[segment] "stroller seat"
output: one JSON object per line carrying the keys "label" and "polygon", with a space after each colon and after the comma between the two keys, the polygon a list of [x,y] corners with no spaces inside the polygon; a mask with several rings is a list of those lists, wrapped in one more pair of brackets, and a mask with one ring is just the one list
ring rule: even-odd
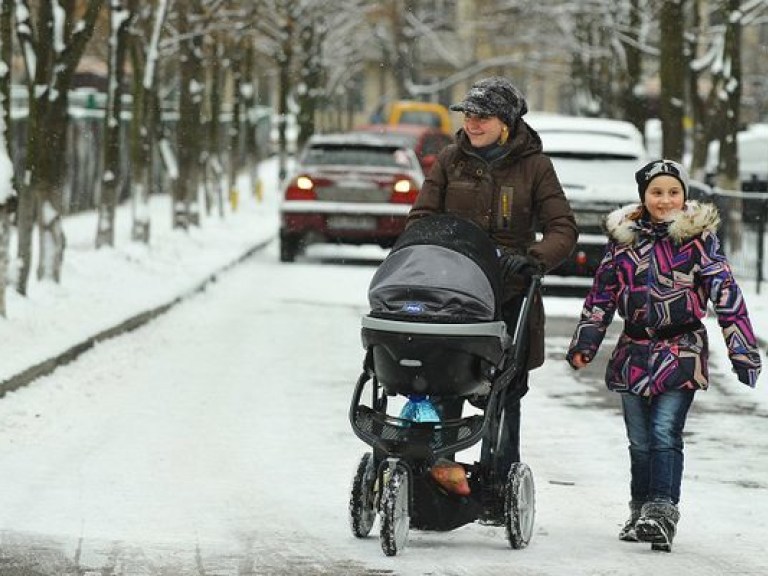
{"label": "stroller seat", "polygon": [[440,324],[392,320],[365,316],[362,320],[362,338],[364,347],[371,350],[373,364],[379,382],[389,394],[421,394],[433,396],[459,396],[484,395],[488,393],[494,376],[501,366],[510,341],[504,321],[461,324]]}

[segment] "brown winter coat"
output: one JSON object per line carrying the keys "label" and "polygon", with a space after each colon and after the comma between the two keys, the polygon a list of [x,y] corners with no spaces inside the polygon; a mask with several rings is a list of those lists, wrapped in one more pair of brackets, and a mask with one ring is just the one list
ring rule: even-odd
{"label": "brown winter coat", "polygon": [[[457,144],[448,146],[441,151],[408,216],[408,222],[430,214],[443,211],[456,214],[472,220],[488,231],[497,244],[522,255],[530,254],[543,263],[546,271],[553,269],[569,255],[575,246],[578,234],[572,211],[549,158],[542,153],[541,139],[521,118],[506,146],[505,154],[489,163],[474,152],[468,139],[461,129],[457,134]],[[544,360],[544,313],[542,299],[538,297],[532,310],[530,325],[531,347],[528,369],[540,366]],[[535,235],[537,230],[543,234],[537,242]]]}

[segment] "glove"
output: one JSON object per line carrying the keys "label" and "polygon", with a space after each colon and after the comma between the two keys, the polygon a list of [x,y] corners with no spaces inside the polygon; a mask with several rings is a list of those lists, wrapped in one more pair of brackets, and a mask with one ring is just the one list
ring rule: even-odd
{"label": "glove", "polygon": [[499,261],[500,274],[502,283],[502,300],[506,302],[519,295],[523,292],[530,281],[531,276],[543,273],[543,264],[530,255],[524,255],[516,254],[502,249]]}
{"label": "glove", "polygon": [[760,370],[755,368],[750,368],[742,366],[734,366],[733,370],[736,374],[739,381],[753,388],[756,386],[756,383]]}
{"label": "glove", "polygon": [[523,255],[502,251],[499,262],[502,280],[505,284],[511,281],[513,276],[523,276],[527,281],[531,276],[543,273],[544,267],[540,261],[531,255]]}

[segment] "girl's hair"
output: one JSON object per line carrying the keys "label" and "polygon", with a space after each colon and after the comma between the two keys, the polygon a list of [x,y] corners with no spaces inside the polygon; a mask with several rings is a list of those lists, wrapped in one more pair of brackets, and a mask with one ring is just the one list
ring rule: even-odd
{"label": "girl's hair", "polygon": [[646,209],[643,204],[638,204],[638,206],[631,212],[627,214],[627,219],[634,221],[639,220],[644,214]]}

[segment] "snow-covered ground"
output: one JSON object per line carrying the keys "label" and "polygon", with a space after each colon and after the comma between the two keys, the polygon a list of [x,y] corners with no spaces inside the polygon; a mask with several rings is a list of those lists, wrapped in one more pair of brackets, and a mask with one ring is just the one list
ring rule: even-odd
{"label": "snow-covered ground", "polygon": [[[414,532],[403,555],[385,559],[375,537],[357,541],[348,530],[346,512],[349,484],[357,459],[367,448],[351,432],[346,414],[352,387],[362,361],[358,322],[366,307],[366,288],[375,266],[328,264],[316,259],[282,266],[273,243],[210,285],[209,289],[134,334],[98,345],[78,361],[0,399],[0,553],[4,559],[21,533],[56,536],[64,541],[86,541],[80,563],[105,568],[111,548],[88,548],[88,541],[115,542],[161,548],[154,566],[198,562],[198,574],[646,575],[768,574],[768,480],[768,398],[764,373],[755,391],[742,386],[729,370],[716,324],[708,320],[713,348],[713,388],[696,400],[687,430],[687,456],[680,533],[672,555],[651,553],[647,546],[621,543],[615,537],[626,514],[628,464],[623,429],[614,396],[604,394],[598,378],[571,371],[562,360],[568,334],[552,334],[547,343],[550,360],[532,375],[531,391],[524,401],[523,458],[534,471],[538,496],[535,536],[527,550],[510,551],[501,529],[472,525],[444,534]],[[243,189],[241,209],[222,220],[207,217],[202,228],[185,233],[168,230],[169,207],[158,197],[150,248],[128,242],[127,214],[123,214],[116,249],[93,250],[94,216],[85,215],[67,219],[68,249],[61,286],[32,284],[27,301],[9,292],[9,318],[0,321],[0,381],[130,316],[171,301],[276,232],[275,165],[264,165],[265,200],[259,203]],[[575,322],[581,303],[576,298],[546,298],[547,315]],[[744,285],[757,333],[768,337],[768,304]],[[111,573],[193,573],[185,570],[133,572],[123,553],[122,568]],[[346,254],[365,257],[366,251],[352,249]],[[243,566],[243,558],[251,558],[250,573]]]}

